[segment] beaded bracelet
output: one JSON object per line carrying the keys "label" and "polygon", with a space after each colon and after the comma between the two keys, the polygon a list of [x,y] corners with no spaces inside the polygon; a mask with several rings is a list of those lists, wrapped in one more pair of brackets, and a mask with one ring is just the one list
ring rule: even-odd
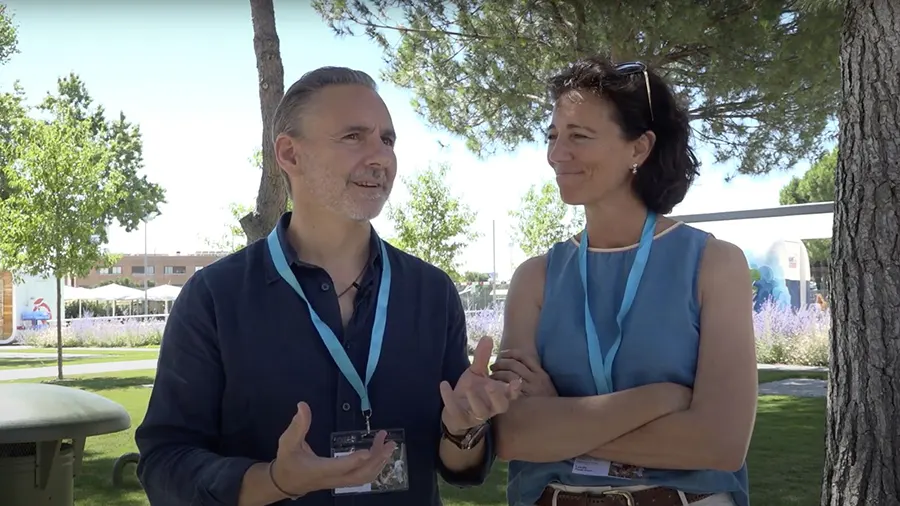
{"label": "beaded bracelet", "polygon": [[294,495],[289,493],[280,487],[277,483],[274,477],[273,469],[276,458],[268,463],[268,475],[273,486],[282,494],[292,501],[295,501],[303,495]]}

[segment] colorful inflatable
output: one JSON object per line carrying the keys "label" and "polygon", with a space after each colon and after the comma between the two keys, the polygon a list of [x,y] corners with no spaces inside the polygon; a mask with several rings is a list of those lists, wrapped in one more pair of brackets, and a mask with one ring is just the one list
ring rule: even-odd
{"label": "colorful inflatable", "polygon": [[755,291],[753,303],[755,311],[759,311],[767,301],[771,301],[778,306],[799,309],[815,302],[810,289],[810,274],[808,253],[803,243],[798,240],[778,240],[773,243],[761,254],[754,251],[745,251],[750,268],[759,274],[753,285]]}

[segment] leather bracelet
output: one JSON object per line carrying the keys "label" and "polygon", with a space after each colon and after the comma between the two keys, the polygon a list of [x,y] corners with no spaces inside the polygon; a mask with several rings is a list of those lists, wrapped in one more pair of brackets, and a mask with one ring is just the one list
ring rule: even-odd
{"label": "leather bracelet", "polygon": [[300,495],[294,495],[286,491],[278,485],[274,477],[274,471],[273,473],[274,464],[277,459],[274,459],[268,463],[268,475],[273,486],[282,494],[292,501],[295,501],[304,496]]}

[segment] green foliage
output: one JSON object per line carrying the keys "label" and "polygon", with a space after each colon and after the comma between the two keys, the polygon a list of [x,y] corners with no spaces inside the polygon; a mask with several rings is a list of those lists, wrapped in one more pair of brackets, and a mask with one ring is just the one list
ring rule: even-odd
{"label": "green foliage", "polygon": [[[781,189],[779,199],[781,205],[799,204],[834,201],[835,195],[835,173],[837,165],[838,150],[836,146],[831,152],[827,153],[817,160],[801,178],[793,177],[790,182]],[[811,265],[826,263],[830,260],[831,239],[811,239],[803,241],[807,249]]]}
{"label": "green foliage", "polygon": [[15,275],[28,274],[35,275],[52,274],[57,278],[85,276],[96,264],[107,261],[101,247],[106,241],[109,210],[115,206],[121,195],[124,177],[121,173],[108,171],[113,154],[103,142],[93,137],[90,120],[49,121],[26,120],[27,126],[20,129],[20,133],[27,132],[27,137],[15,138],[13,144],[4,146],[6,159],[15,161],[1,167],[11,194],[0,202],[0,264]]}
{"label": "green foliage", "polygon": [[240,250],[246,245],[247,241],[246,235],[239,222],[240,218],[252,211],[252,206],[232,202],[229,206],[229,212],[231,219],[227,225],[227,230],[221,237],[214,239],[210,238],[206,239],[206,243],[209,248],[218,251],[229,251],[234,252]]}
{"label": "green foliage", "polygon": [[472,228],[476,215],[456,197],[452,195],[445,180],[449,168],[445,163],[419,173],[412,179],[403,179],[410,192],[410,201],[398,206],[389,205],[388,214],[394,225],[398,236],[391,241],[395,246],[440,268],[449,274],[454,281],[459,281],[461,277],[457,269],[457,261],[459,256],[470,241],[474,240],[479,236]]}
{"label": "green foliage", "polygon": [[517,220],[513,234],[520,248],[529,257],[537,256],[545,253],[556,243],[564,240],[583,228],[585,220],[583,209],[570,206],[566,204],[561,200],[556,184],[549,180],[539,188],[533,185],[524,196],[519,210],[510,212],[510,216]]}
{"label": "green foliage", "polygon": [[17,47],[17,39],[16,28],[12,21],[12,17],[7,12],[7,6],[0,3],[0,65],[6,63],[12,55],[18,52]]}
{"label": "green foliage", "polygon": [[467,282],[486,282],[490,280],[490,273],[486,273],[467,271],[462,275],[462,281]]}
{"label": "green foliage", "polygon": [[789,183],[781,189],[779,199],[780,205],[798,204],[833,201],[835,194],[835,173],[837,165],[838,150],[836,146],[831,152],[827,153],[818,159],[802,177],[793,177]]}
{"label": "green foliage", "polygon": [[603,51],[618,61],[644,60],[666,77],[688,108],[699,138],[713,147],[718,160],[738,159],[740,173],[756,174],[791,165],[817,151],[822,132],[836,112],[840,94],[839,47],[842,16],[839,6],[800,9],[795,0],[764,0],[756,2],[698,2],[690,0],[619,2],[544,2],[456,0],[314,0],[314,7],[338,35],[354,34],[357,28],[382,46],[387,66],[383,77],[395,85],[412,90],[414,107],[428,122],[464,138],[470,150],[481,156],[539,139],[550,107],[545,84],[548,78],[579,57]]}
{"label": "green foliage", "polygon": [[49,113],[56,121],[75,122],[86,121],[89,126],[90,139],[103,145],[109,154],[108,163],[103,173],[103,177],[114,177],[119,180],[117,201],[108,209],[105,217],[110,224],[114,219],[129,232],[135,230],[147,216],[159,213],[159,205],[165,202],[165,190],[139,174],[143,167],[141,134],[138,126],[127,121],[123,113],[112,119],[107,119],[104,107],[94,104],[82,80],[75,73],[58,80],[58,95],[48,95],[38,109],[44,113]]}

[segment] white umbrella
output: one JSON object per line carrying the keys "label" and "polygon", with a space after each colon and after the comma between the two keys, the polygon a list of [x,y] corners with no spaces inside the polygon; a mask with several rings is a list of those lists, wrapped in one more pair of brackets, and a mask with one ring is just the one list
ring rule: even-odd
{"label": "white umbrella", "polygon": [[93,290],[89,288],[68,286],[63,286],[63,294],[64,300],[95,300],[95,296]]}
{"label": "white umbrella", "polygon": [[143,292],[137,289],[124,286],[113,283],[113,284],[104,285],[91,290],[92,300],[99,300],[108,301],[127,300],[137,296],[143,299]]}
{"label": "white umbrella", "polygon": [[74,300],[78,300],[78,311],[79,317],[82,316],[82,301],[87,300],[94,300],[93,290],[88,288],[69,286],[63,286],[63,301]]}
{"label": "white umbrella", "polygon": [[167,284],[149,288],[146,292],[147,299],[157,301],[174,301],[178,296],[181,290],[181,287],[180,287]]}
{"label": "white umbrella", "polygon": [[116,301],[125,300],[129,300],[136,295],[143,297],[143,292],[137,289],[124,286],[113,283],[92,289],[92,295],[95,300],[110,301],[112,304],[113,311],[112,315],[116,316]]}

